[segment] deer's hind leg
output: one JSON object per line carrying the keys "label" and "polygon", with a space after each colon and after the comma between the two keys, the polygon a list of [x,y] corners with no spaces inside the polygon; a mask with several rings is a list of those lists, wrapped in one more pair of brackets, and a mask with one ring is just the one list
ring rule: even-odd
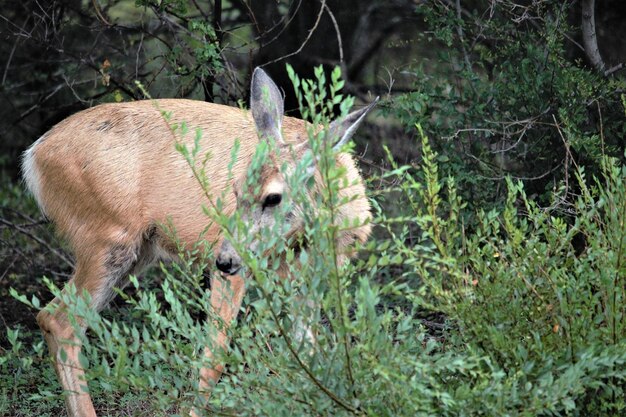
{"label": "deer's hind leg", "polygon": [[[76,267],[72,277],[63,290],[63,295],[67,294],[71,285],[75,287],[77,296],[82,296],[86,290],[91,297],[91,307],[97,311],[105,307],[114,296],[113,287],[124,287],[129,272],[135,272],[149,262],[151,254],[147,253],[144,237],[138,239],[117,243],[83,245],[83,251],[76,253]],[[37,321],[45,337],[55,369],[66,396],[66,405],[69,417],[95,417],[96,415],[87,387],[84,370],[80,364],[79,359],[81,348],[80,340],[77,336],[68,315],[67,306],[57,297],[46,306],[37,316]],[[78,323],[84,332],[86,325],[77,318]]]}

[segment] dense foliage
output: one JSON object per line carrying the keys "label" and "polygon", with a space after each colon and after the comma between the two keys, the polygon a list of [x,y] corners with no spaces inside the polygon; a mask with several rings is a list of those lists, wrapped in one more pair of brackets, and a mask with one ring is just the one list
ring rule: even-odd
{"label": "dense foliage", "polygon": [[542,1],[523,6],[510,2],[495,5],[478,3],[471,14],[442,2],[425,3],[417,8],[432,30],[421,36],[433,37],[447,46],[438,51],[436,59],[420,62],[410,70],[415,78],[413,92],[395,98],[390,111],[398,116],[407,130],[419,122],[433,139],[442,157],[442,168],[457,179],[462,193],[476,207],[500,205],[506,197],[505,177],[510,176],[523,180],[530,195],[537,195],[541,204],[548,205],[553,190],[564,183],[561,198],[569,199],[568,193],[576,191],[577,184],[571,180],[577,165],[584,165],[590,173],[599,174],[602,158],[607,155],[623,158],[625,129],[621,96],[624,89],[624,79],[608,77],[585,68],[580,59],[572,60],[572,50],[568,47],[574,28],[571,23],[570,3],[560,1]]}

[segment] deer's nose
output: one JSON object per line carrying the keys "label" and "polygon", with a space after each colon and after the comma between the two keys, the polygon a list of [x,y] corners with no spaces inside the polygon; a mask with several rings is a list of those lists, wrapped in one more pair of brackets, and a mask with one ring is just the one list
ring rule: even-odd
{"label": "deer's nose", "polygon": [[233,257],[228,255],[224,256],[221,253],[216,260],[216,265],[219,270],[229,275],[233,275],[237,273],[241,267],[241,265],[238,260],[233,259]]}

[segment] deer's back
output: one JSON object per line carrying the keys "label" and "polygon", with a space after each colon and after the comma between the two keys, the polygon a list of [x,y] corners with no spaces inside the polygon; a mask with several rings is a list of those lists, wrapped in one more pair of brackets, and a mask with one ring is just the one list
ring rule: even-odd
{"label": "deer's back", "polygon": [[[45,214],[56,224],[58,231],[72,241],[93,234],[115,240],[120,233],[129,234],[143,233],[150,224],[172,222],[181,240],[188,242],[196,241],[209,222],[201,207],[211,203],[185,159],[174,147],[177,140],[185,143],[191,151],[199,128],[201,133],[198,167],[208,152],[208,158],[203,166],[209,183],[208,193],[214,199],[223,195],[226,211],[234,210],[235,201],[231,192],[223,193],[228,187],[228,166],[235,141],[240,141],[240,149],[233,170],[234,178],[244,172],[258,142],[253,122],[245,110],[199,101],[166,99],[162,100],[100,105],[75,114],[56,125],[33,145],[25,155],[24,164],[25,179]],[[285,117],[284,131],[291,142],[305,140],[304,121]],[[217,238],[217,228],[210,227],[204,238]],[[162,110],[170,113],[168,120],[161,114]],[[183,121],[186,125],[187,135],[182,135]]]}

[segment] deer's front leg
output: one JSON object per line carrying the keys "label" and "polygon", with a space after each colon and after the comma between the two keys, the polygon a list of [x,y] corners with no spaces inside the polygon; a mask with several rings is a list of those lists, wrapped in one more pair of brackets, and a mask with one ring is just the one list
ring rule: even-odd
{"label": "deer's front leg", "polygon": [[[229,340],[227,334],[228,328],[233,320],[235,320],[239,311],[245,291],[245,284],[243,278],[238,275],[223,277],[218,276],[214,274],[211,279],[211,307],[213,311],[209,313],[209,320],[213,320],[216,332],[212,333],[210,338],[209,345],[204,348],[204,356],[207,363],[211,363],[211,367],[205,367],[200,370],[199,392],[203,396],[205,401],[209,398],[210,394],[211,388],[219,379],[223,371],[224,367],[223,363],[215,363],[215,357],[214,350],[218,349],[224,352],[227,348]],[[190,415],[194,417],[198,416],[197,410],[192,409]]]}

